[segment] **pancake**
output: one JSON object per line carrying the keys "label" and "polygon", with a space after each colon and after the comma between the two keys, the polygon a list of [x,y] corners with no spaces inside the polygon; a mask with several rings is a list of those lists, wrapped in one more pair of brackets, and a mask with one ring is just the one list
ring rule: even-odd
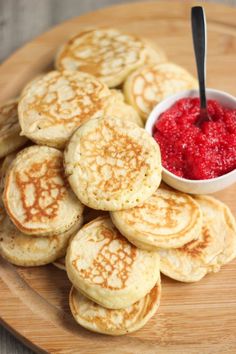
{"label": "pancake", "polygon": [[69,301],[71,311],[76,321],[82,326],[91,331],[116,336],[133,332],[144,326],[147,322],[155,313],[159,307],[161,294],[161,284],[159,283],[153,287],[151,291],[143,298],[132,305],[124,309],[119,309],[117,310],[105,308],[95,303],[84,296],[73,287],[70,292]]}
{"label": "pancake", "polygon": [[159,187],[154,194],[141,205],[134,208],[112,212],[110,213],[112,221],[122,234],[132,243],[138,247],[145,249],[154,251],[160,248],[178,248],[191,241],[198,238],[202,225],[202,212],[197,202],[192,198],[186,194],[167,190]]}
{"label": "pancake", "polygon": [[21,134],[26,136],[37,144],[46,145],[58,148],[63,148],[72,134],[82,123],[91,118],[102,115],[102,105],[103,99],[111,94],[108,88],[102,83],[92,76],[86,73],[65,71],[61,72],[53,71],[37,78],[26,86],[21,95],[18,108],[19,114],[19,120],[22,130]]}
{"label": "pancake", "polygon": [[221,237],[224,237],[224,244],[223,251],[216,256],[215,262],[219,267],[232,261],[236,256],[236,224],[235,219],[232,213],[227,205],[220,201],[212,197],[206,196],[197,196],[195,198],[198,203],[203,211],[203,213],[207,218],[211,220],[212,224],[217,223],[218,227],[214,229],[215,232],[221,234]]}
{"label": "pancake", "polygon": [[11,263],[15,265],[27,267],[46,265],[65,255],[68,245],[70,237],[76,233],[80,227],[82,222],[82,219],[72,226],[72,228],[61,234],[45,237],[26,235],[20,232],[10,220],[1,208],[1,211],[0,238],[0,255]]}
{"label": "pancake", "polygon": [[18,105],[18,99],[14,99],[0,105],[0,158],[2,158],[14,151],[25,144],[27,140],[26,137],[20,136],[20,126],[18,120],[18,113],[17,109]]}
{"label": "pancake", "polygon": [[126,101],[134,107],[142,118],[146,121],[154,106],[169,96],[183,90],[192,89],[197,87],[197,80],[183,68],[172,63],[166,63],[146,65],[133,72],[126,80],[124,86],[124,92]]}
{"label": "pancake", "polygon": [[198,281],[208,273],[219,271],[220,267],[233,259],[236,255],[236,230],[235,221],[228,207],[214,198],[206,196],[201,196],[194,198],[199,204],[203,212],[203,227],[198,240],[193,241],[178,249],[167,250],[162,249],[157,252],[160,256],[161,268],[161,272],[174,279],[185,282],[191,282]]}
{"label": "pancake", "polygon": [[161,169],[160,152],[159,147],[155,140],[143,129],[131,122],[126,122],[120,119],[108,117],[102,118],[98,119],[94,119],[87,122],[76,131],[72,137],[65,151],[65,170],[71,187],[82,203],[94,209],[107,210],[117,210],[134,207],[143,203],[147,198],[151,196],[160,184],[161,176]]}
{"label": "pancake", "polygon": [[124,102],[125,100],[125,98],[122,90],[117,88],[118,89],[110,89],[110,91],[113,97],[114,97],[119,101],[120,101]]}
{"label": "pancake", "polygon": [[65,261],[65,257],[63,257],[56,259],[53,263],[53,265],[62,270],[66,271]]}
{"label": "pancake", "polygon": [[66,267],[68,276],[75,288],[92,300],[102,306],[113,309],[126,308],[142,298],[152,289],[159,279],[159,257],[157,253],[140,250],[128,242],[118,231],[114,226],[108,217],[99,217],[82,227],[75,237],[71,240],[66,257]]}
{"label": "pancake", "polygon": [[12,162],[15,158],[16,157],[16,153],[14,152],[5,157],[1,166],[0,171],[0,191],[1,197],[4,189],[6,173],[7,173],[8,169]]}
{"label": "pancake", "polygon": [[110,87],[115,87],[121,85],[129,73],[137,68],[144,63],[148,56],[148,51],[143,40],[135,36],[122,33],[115,29],[107,28],[109,29],[89,29],[79,33],[72,38],[60,49],[56,59],[55,65],[58,70],[80,70],[91,74],[100,79]]}
{"label": "pancake", "polygon": [[104,102],[105,107],[104,108],[104,116],[109,117],[109,116],[114,117],[135,123],[139,126],[143,128],[144,126],[143,120],[141,118],[135,109],[131,106],[125,103],[120,93],[114,92],[116,93],[113,92],[111,96],[107,97]]}
{"label": "pancake", "polygon": [[[91,221],[95,219],[100,216],[108,216],[108,213],[103,211],[91,209],[92,208],[85,207],[83,214],[83,224],[86,224]],[[64,270],[66,271],[65,261],[65,257],[62,257],[53,262],[53,265],[62,270]]]}
{"label": "pancake", "polygon": [[83,207],[69,187],[64,177],[63,164],[63,153],[53,148],[41,146],[32,146],[21,151],[14,160],[7,172],[3,196],[3,200],[8,214],[13,222],[20,231],[27,234],[41,236],[49,236],[65,232],[78,222],[82,215]]}
{"label": "pancake", "polygon": [[148,40],[145,37],[144,41],[146,46],[148,50],[148,54],[146,60],[145,59],[145,64],[158,64],[162,63],[167,62],[167,58],[165,53],[162,48],[159,47],[155,42]]}

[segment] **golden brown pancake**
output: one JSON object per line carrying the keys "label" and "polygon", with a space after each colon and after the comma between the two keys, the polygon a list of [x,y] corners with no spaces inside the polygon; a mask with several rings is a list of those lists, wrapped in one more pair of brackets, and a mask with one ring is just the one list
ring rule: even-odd
{"label": "golden brown pancake", "polygon": [[133,207],[137,205],[141,205],[147,198],[149,198],[158,187],[161,179],[161,162],[159,146],[153,138],[143,129],[131,122],[127,122],[113,117],[103,117],[91,120],[83,124],[73,135],[64,153],[65,159],[65,170],[71,187],[82,203],[94,209],[107,210],[119,210]]}
{"label": "golden brown pancake", "polygon": [[143,121],[136,110],[130,105],[124,102],[124,100],[122,96],[118,90],[110,90],[113,91],[111,95],[104,100],[104,116],[108,117],[111,116],[116,117],[123,120],[128,121],[135,123],[140,127],[144,127]]}
{"label": "golden brown pancake", "polygon": [[224,244],[223,251],[215,258],[216,269],[219,265],[219,270],[221,266],[230,262],[236,257],[236,223],[235,218],[232,213],[228,206],[219,200],[215,198],[208,196],[196,196],[195,199],[200,206],[203,212],[204,217],[208,219],[209,223],[217,225],[214,230],[215,234],[216,234],[215,238],[217,238],[219,234],[224,240]]}
{"label": "golden brown pancake", "polygon": [[159,281],[146,296],[127,308],[115,310],[105,308],[88,299],[72,286],[70,293],[69,302],[72,314],[77,322],[84,327],[91,331],[116,336],[133,332],[144,326],[151,317],[152,317],[159,307],[161,294],[161,285]]}
{"label": "golden brown pancake", "polygon": [[208,273],[219,271],[220,267],[233,259],[236,255],[236,225],[234,217],[226,205],[212,197],[206,196],[199,196],[195,198],[199,204],[203,212],[203,227],[198,239],[190,242],[178,249],[161,249],[157,252],[160,256],[161,268],[161,272],[174,279],[185,282],[191,282],[198,281]]}
{"label": "golden brown pancake", "polygon": [[159,258],[157,252],[150,252],[138,249],[127,241],[118,231],[114,226],[109,218],[105,216],[98,218],[83,226],[71,241],[67,251],[66,260],[66,267],[68,276],[73,285],[81,292],[89,298],[102,306],[113,309],[117,309],[124,308],[131,305],[145,296],[153,287],[158,281],[160,276],[159,271]]}
{"label": "golden brown pancake", "polygon": [[48,264],[65,255],[68,244],[71,237],[73,235],[77,232],[81,225],[82,219],[77,222],[72,228],[63,233],[56,235],[46,237],[26,235],[17,229],[6,214],[4,210],[0,207],[0,255],[12,264],[25,267],[38,266]]}
{"label": "golden brown pancake", "polygon": [[24,233],[39,236],[46,236],[58,234],[66,231],[72,227],[82,217],[83,207],[70,188],[64,176],[63,161],[63,153],[53,148],[41,146],[32,146],[21,151],[11,164],[6,176],[3,196],[3,200],[8,214],[16,227]]}
{"label": "golden brown pancake", "polygon": [[21,95],[18,108],[19,114],[19,120],[22,130],[21,135],[25,135],[38,144],[50,146],[58,148],[63,148],[75,130],[88,119],[103,115],[103,99],[112,94],[107,86],[92,76],[83,72],[57,71],[52,71],[39,77],[28,84],[24,89]]}
{"label": "golden brown pancake", "polygon": [[145,64],[158,64],[162,63],[167,62],[167,57],[163,49],[155,42],[148,39],[144,38],[144,41],[148,51],[148,53],[147,57],[145,61]]}
{"label": "golden brown pancake", "polygon": [[198,238],[202,225],[202,212],[197,202],[187,194],[168,190],[163,188],[158,188],[154,194],[141,205],[134,208],[111,212],[111,217],[113,222],[123,235],[131,242],[138,247],[149,250],[154,251],[160,248],[178,248],[191,241]]}
{"label": "golden brown pancake", "polygon": [[197,86],[197,82],[195,78],[183,68],[172,63],[167,62],[158,64],[145,65],[133,72],[128,77],[124,85],[124,92],[127,102],[133,106],[138,112],[145,122],[154,106],[169,96],[178,92],[189,89],[196,88]]}
{"label": "golden brown pancake", "polygon": [[145,44],[142,40],[135,36],[122,33],[115,29],[110,28],[106,29],[90,29],[79,33],[69,40],[60,50],[56,59],[56,66],[58,70],[77,70],[86,72],[99,78],[110,87],[115,87],[121,84],[130,72],[144,63],[148,56],[148,51]]}

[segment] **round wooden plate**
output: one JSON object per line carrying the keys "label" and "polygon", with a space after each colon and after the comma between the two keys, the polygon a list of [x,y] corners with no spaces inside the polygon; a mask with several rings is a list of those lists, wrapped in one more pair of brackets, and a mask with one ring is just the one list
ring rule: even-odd
{"label": "round wooden plate", "polygon": [[[185,284],[173,281],[163,276],[163,294],[160,309],[144,328],[133,334],[120,337],[111,337],[88,332],[75,323],[70,313],[68,305],[68,294],[70,286],[66,273],[51,266],[24,269],[12,266],[0,259],[0,314],[2,323],[27,345],[39,352],[60,353],[113,354],[202,353],[235,353],[236,343],[236,263],[234,262],[224,267],[219,273],[206,276],[201,282],[193,284]],[[111,26],[149,38],[164,48],[170,60],[182,65],[194,73],[195,68],[190,27],[190,1],[181,3],[164,1],[129,4],[108,8],[70,20],[39,37],[19,50],[0,67],[0,101],[16,96],[25,84],[40,72],[47,70],[51,66],[56,49],[70,36],[79,31],[85,26]],[[224,90],[236,96],[236,74],[236,9],[217,5],[204,4],[208,23],[208,86]],[[236,185],[216,195],[227,203],[236,215]]]}

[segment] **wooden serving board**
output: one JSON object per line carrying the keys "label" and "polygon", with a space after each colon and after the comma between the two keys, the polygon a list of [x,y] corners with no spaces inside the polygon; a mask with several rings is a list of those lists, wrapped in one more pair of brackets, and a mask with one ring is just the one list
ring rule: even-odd
{"label": "wooden serving board", "polygon": [[[70,313],[68,305],[68,294],[70,285],[65,273],[51,265],[26,269],[12,266],[1,259],[0,264],[0,312],[1,322],[26,344],[38,352],[46,353],[121,354],[198,353],[204,354],[217,353],[236,353],[236,262],[227,265],[218,274],[210,274],[198,283],[190,284],[179,283],[163,276],[163,295],[159,311],[144,328],[135,333],[120,337],[111,337],[88,332],[75,323]],[[50,68],[57,48],[66,39],[86,26],[111,26],[149,38],[164,48],[170,60],[182,65],[194,73],[195,68],[190,29],[190,8],[194,3],[188,1],[180,3],[164,1],[129,4],[108,8],[73,19],[62,24],[39,37],[19,50],[0,66],[0,101],[16,96],[25,84],[37,74]],[[208,22],[208,87],[218,88],[236,95],[236,64],[236,9],[217,5],[204,4]],[[230,206],[234,214],[236,214],[236,184],[234,186],[216,195]]]}

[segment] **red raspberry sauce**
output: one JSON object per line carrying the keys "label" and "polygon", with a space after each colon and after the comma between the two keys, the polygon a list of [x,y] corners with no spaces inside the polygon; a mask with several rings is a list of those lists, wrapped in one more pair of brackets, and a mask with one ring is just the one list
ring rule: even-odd
{"label": "red raspberry sauce", "polygon": [[168,170],[178,176],[192,180],[209,179],[223,175],[235,169],[236,167],[236,109],[234,110],[223,107],[216,101],[212,100],[208,100],[208,112],[213,121],[203,122],[200,127],[196,127],[195,123],[199,116],[200,106],[199,98],[184,98],[176,102],[172,107],[162,114],[156,122],[154,127],[153,136],[160,146],[163,166]]}

